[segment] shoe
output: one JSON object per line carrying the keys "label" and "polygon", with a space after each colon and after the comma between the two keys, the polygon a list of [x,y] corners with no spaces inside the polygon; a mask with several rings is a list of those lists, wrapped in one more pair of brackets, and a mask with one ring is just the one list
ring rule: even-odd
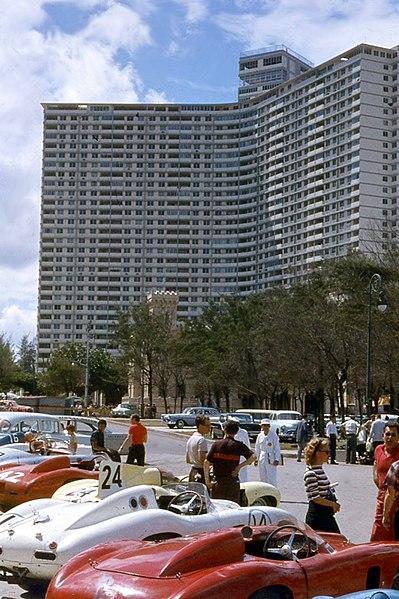
{"label": "shoe", "polygon": [[297,462],[301,462],[301,459],[297,459]]}
{"label": "shoe", "polygon": [[338,465],[338,462],[334,461],[333,461],[329,463],[333,465]]}

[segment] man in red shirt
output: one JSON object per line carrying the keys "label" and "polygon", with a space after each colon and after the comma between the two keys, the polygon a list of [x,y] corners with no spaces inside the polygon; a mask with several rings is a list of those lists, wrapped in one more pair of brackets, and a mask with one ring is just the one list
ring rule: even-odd
{"label": "man in red shirt", "polygon": [[[239,425],[237,421],[226,420],[224,424],[224,429],[225,437],[221,440],[214,442],[211,447],[204,462],[205,483],[212,493],[212,498],[219,499],[227,499],[239,503],[240,497],[240,482],[238,476],[240,469],[251,464],[255,461],[255,453],[244,444],[234,438],[239,429]],[[211,481],[210,472],[211,463],[213,466],[213,475],[215,482]],[[240,464],[240,456],[242,456],[246,459]]]}
{"label": "man in red shirt", "polygon": [[147,441],[147,429],[140,421],[140,416],[134,413],[131,417],[131,424],[126,438],[121,445],[119,449],[120,453],[128,441],[130,443],[128,455],[126,462],[128,464],[136,464],[140,466],[144,466],[145,460],[145,444]]}
{"label": "man in red shirt", "polygon": [[374,456],[373,479],[378,489],[376,511],[370,541],[386,541],[395,540],[395,532],[394,528],[395,522],[395,515],[399,507],[399,501],[395,500],[390,509],[390,521],[391,525],[389,529],[383,526],[384,501],[387,487],[385,481],[387,473],[393,463],[399,460],[399,424],[396,422],[387,422],[383,435],[383,444],[376,447]]}

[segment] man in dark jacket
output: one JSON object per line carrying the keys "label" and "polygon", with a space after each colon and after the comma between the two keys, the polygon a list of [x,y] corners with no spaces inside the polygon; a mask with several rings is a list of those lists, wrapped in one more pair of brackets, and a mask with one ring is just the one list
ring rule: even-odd
{"label": "man in dark jacket", "polygon": [[92,433],[91,438],[91,444],[93,453],[105,453],[110,456],[111,460],[117,462],[122,462],[118,451],[105,447],[104,431],[107,425],[107,421],[101,418],[98,422],[98,429]]}
{"label": "man in dark jacket", "polygon": [[[254,452],[243,443],[234,439],[239,429],[239,424],[235,421],[227,420],[224,424],[224,438],[213,443],[205,459],[204,464],[205,483],[211,491],[212,498],[219,499],[226,499],[239,503],[240,497],[240,482],[238,476],[240,469],[251,464],[256,460]],[[213,475],[214,481],[211,480],[210,469],[211,464],[213,467]],[[246,460],[240,463],[240,456],[242,455]]]}
{"label": "man in dark jacket", "polygon": [[296,433],[297,451],[297,461],[301,463],[302,454],[303,450],[311,437],[311,428],[310,424],[308,420],[308,416],[309,415],[305,414],[300,422],[299,422]]}

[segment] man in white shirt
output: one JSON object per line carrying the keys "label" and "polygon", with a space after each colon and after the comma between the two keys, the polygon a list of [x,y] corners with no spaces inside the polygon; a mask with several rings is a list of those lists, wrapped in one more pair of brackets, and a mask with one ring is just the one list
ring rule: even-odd
{"label": "man in white shirt", "polygon": [[386,423],[386,420],[381,418],[381,414],[377,413],[375,418],[371,425],[369,437],[372,442],[373,446],[373,451],[378,445],[383,444],[383,435]]}
{"label": "man in white shirt", "polygon": [[346,439],[346,463],[356,464],[357,442],[357,436],[360,428],[358,423],[355,420],[353,415],[350,415],[347,419],[343,424],[341,428],[341,432]]}
{"label": "man in white shirt", "polygon": [[192,466],[189,475],[189,482],[200,482],[205,484],[204,470],[203,465],[208,450],[207,441],[203,435],[209,434],[211,425],[209,416],[203,415],[196,415],[195,422],[197,430],[188,440],[186,446],[186,462]]}
{"label": "man in white shirt", "polygon": [[262,419],[261,422],[262,431],[257,437],[255,447],[256,460],[255,465],[259,465],[259,477],[261,481],[271,484],[277,487],[277,467],[281,461],[281,452],[279,439],[275,431],[271,431],[271,421],[268,419]]}
{"label": "man in white shirt", "polygon": [[336,454],[337,434],[336,417],[332,415],[329,421],[326,426],[326,435],[330,442],[329,444],[330,454],[330,463],[336,465],[339,463],[336,460]]}
{"label": "man in white shirt", "polygon": [[[234,437],[237,441],[241,441],[243,443],[248,447],[251,448],[248,432],[244,428],[239,427],[239,431],[237,433]],[[240,482],[248,482],[248,474],[247,467],[242,467],[239,473],[239,478]],[[230,420],[236,421],[238,424],[240,423],[239,418],[231,417]],[[246,460],[242,455],[240,458],[240,463]]]}

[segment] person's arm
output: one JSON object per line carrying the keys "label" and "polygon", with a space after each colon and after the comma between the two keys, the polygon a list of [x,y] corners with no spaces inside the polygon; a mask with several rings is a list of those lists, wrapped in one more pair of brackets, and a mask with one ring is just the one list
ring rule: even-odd
{"label": "person's arm", "polygon": [[211,481],[210,476],[210,467],[211,463],[205,458],[203,465],[204,469],[204,475],[205,483],[208,489],[211,489],[214,483]]}
{"label": "person's arm", "polygon": [[128,434],[120,446],[118,452],[120,453],[128,442],[130,442],[130,434]]}
{"label": "person's arm", "polygon": [[318,497],[318,498],[313,499],[313,502],[324,506],[331,507],[335,513],[339,511],[340,511],[340,505],[339,503],[322,497]]}
{"label": "person's arm", "polygon": [[204,466],[204,462],[206,458],[207,452],[203,451],[199,451],[198,454],[199,460],[202,466]]}
{"label": "person's arm", "polygon": [[396,497],[396,490],[392,486],[388,486],[385,494],[383,511],[382,522],[383,527],[389,530],[391,523],[391,510]]}
{"label": "person's arm", "polygon": [[304,478],[306,492],[309,500],[317,504],[332,508],[335,514],[340,510],[340,505],[339,503],[320,496],[319,487],[319,481],[317,477],[313,471],[307,471]]}
{"label": "person's arm", "polygon": [[379,488],[378,471],[376,462],[374,459],[373,468],[373,480],[375,485]]}
{"label": "person's arm", "polygon": [[275,458],[273,465],[276,466],[280,464],[281,462],[281,449],[279,439],[277,433],[276,435],[274,444]]}
{"label": "person's arm", "polygon": [[77,439],[78,438],[74,437],[73,438],[71,441],[71,449],[73,454],[76,454],[77,452],[78,446]]}
{"label": "person's arm", "polygon": [[94,436],[91,437],[91,443],[93,451],[106,451],[106,448],[99,445],[98,444],[97,436],[95,433]]}
{"label": "person's arm", "polygon": [[234,477],[238,477],[239,473],[239,472],[242,468],[250,465],[256,461],[256,456],[254,452],[252,452],[250,456],[244,461],[238,464],[230,474]]}
{"label": "person's arm", "polygon": [[255,446],[255,456],[256,458],[254,464],[256,467],[258,464],[258,463],[260,455],[260,434],[258,434],[256,439]]}

